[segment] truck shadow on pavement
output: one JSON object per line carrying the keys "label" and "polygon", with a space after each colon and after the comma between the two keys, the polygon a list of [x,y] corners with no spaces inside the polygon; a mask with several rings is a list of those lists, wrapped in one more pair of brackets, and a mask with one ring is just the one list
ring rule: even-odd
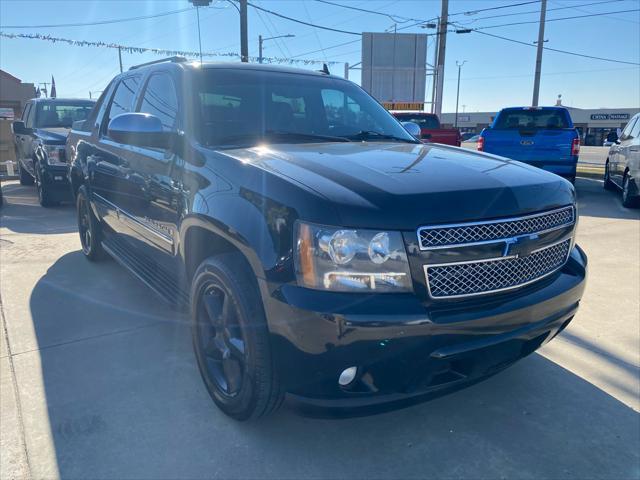
{"label": "truck shadow on pavement", "polygon": [[15,233],[55,234],[72,232],[77,230],[77,224],[74,212],[75,208],[71,202],[66,202],[54,207],[44,208],[39,205],[35,188],[30,186],[22,186],[16,182],[9,183],[3,182],[2,191],[4,199],[2,208],[0,210],[0,225]]}
{"label": "truck shadow on pavement", "polygon": [[[39,351],[28,351],[15,355],[16,372],[25,419],[48,419],[52,443],[43,435],[34,435],[29,446],[34,479],[49,475],[42,465],[48,454],[57,465],[56,474],[63,478],[402,478],[448,477],[465,478],[639,478],[640,419],[638,413],[588,382],[537,353],[483,383],[427,403],[374,416],[335,420],[306,418],[284,409],[271,417],[251,423],[238,423],[221,414],[211,401],[200,379],[192,350],[188,322],[183,314],[169,310],[147,288],[111,260],[92,265],[78,251],[60,257],[37,283],[28,302]],[[41,365],[42,378],[24,378],[30,364]]]}

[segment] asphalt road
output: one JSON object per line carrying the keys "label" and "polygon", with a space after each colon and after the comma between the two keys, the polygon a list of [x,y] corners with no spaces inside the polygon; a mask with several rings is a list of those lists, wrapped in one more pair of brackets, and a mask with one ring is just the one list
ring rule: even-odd
{"label": "asphalt road", "polygon": [[185,319],[167,309],[150,291],[112,261],[92,265],[81,256],[73,207],[65,206],[46,210],[37,206],[34,189],[3,183],[6,204],[0,212],[0,285],[2,324],[0,351],[0,479],[9,478],[428,478],[480,478],[619,479],[640,478],[640,299],[640,213],[623,209],[617,195],[603,191],[599,180],[578,179],[580,219],[578,240],[590,257],[590,277],[581,309],[569,328],[541,350],[488,381],[440,399],[401,410],[370,417],[335,420],[304,418],[285,408],[270,418],[240,425],[221,414],[210,401],[197,372]]}

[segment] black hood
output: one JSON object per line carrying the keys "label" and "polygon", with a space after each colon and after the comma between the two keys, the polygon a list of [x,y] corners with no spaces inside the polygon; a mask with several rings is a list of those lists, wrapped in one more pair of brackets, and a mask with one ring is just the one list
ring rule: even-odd
{"label": "black hood", "polygon": [[346,143],[275,145],[245,149],[227,150],[225,154],[306,186],[328,201],[327,208],[336,208],[343,226],[412,230],[421,225],[469,221],[520,215],[574,203],[574,190],[571,184],[558,176],[516,161],[464,149],[439,145],[362,142]]}

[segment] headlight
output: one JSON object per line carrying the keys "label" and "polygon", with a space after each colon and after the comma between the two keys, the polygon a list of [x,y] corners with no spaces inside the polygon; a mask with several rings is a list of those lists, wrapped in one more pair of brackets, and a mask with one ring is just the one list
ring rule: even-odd
{"label": "headlight", "polygon": [[391,232],[371,230],[340,229],[301,222],[297,222],[296,231],[297,236],[295,258],[296,275],[299,284],[308,288],[337,291],[386,292],[407,292],[412,290],[411,278],[404,244],[400,232]]}
{"label": "headlight", "polygon": [[44,150],[46,154],[46,160],[49,165],[66,165],[64,151],[64,147],[57,145],[43,145]]}

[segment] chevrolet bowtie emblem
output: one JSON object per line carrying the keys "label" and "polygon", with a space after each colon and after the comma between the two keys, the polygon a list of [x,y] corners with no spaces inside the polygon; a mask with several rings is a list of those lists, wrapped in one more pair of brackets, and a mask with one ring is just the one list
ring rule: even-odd
{"label": "chevrolet bowtie emblem", "polygon": [[539,239],[539,235],[535,234],[529,234],[523,235],[506,239],[503,251],[503,256],[506,257],[511,256],[520,257],[529,255],[538,246],[537,242]]}

